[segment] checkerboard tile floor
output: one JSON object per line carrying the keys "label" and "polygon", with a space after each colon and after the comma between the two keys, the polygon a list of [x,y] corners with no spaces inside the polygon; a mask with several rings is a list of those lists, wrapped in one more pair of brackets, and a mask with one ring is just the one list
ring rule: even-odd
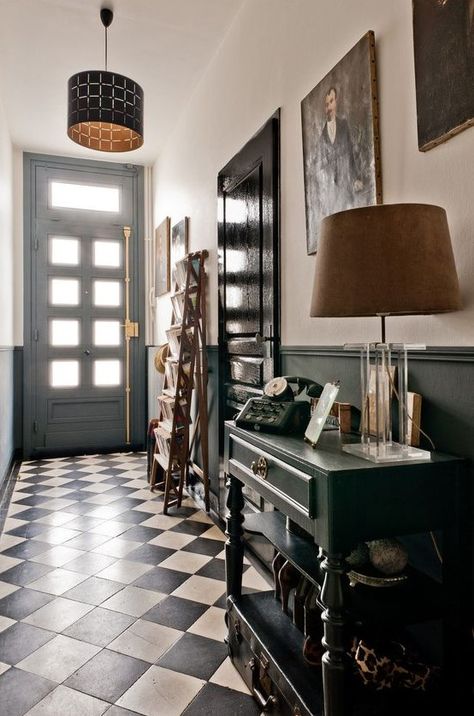
{"label": "checkerboard tile floor", "polygon": [[[180,510],[166,517],[162,513],[162,493],[147,490],[145,454],[113,454],[24,462],[21,467],[0,539],[0,700],[2,716],[93,716],[106,715],[184,716],[258,716],[259,710],[228,658],[224,640],[225,631],[224,534],[188,497]],[[248,591],[270,588],[251,564],[245,564],[244,585]]]}

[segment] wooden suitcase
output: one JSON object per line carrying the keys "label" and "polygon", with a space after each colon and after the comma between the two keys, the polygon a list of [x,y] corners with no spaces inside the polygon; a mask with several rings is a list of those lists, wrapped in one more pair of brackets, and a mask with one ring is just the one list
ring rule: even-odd
{"label": "wooden suitcase", "polygon": [[[227,601],[228,615],[228,645],[230,657],[263,712],[270,712],[276,716],[321,716],[323,710],[321,676],[321,668],[307,666],[302,656],[303,636],[281,609],[281,605],[273,598],[273,592],[258,593],[237,598],[230,596]],[[271,613],[271,631],[265,626]]]}

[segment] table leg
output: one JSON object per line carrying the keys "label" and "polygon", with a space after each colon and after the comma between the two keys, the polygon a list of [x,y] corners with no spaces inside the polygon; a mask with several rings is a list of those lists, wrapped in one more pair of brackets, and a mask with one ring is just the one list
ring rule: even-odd
{"label": "table leg", "polygon": [[225,544],[226,566],[226,576],[227,596],[240,597],[241,593],[244,549],[243,544],[243,532],[242,525],[244,518],[242,512],[244,505],[242,490],[243,485],[237,478],[230,476],[226,484],[229,490],[226,505],[229,511],[226,516],[226,535],[228,539]]}
{"label": "table leg", "polygon": [[325,574],[321,595],[321,601],[324,607],[321,618],[324,624],[324,635],[321,643],[327,649],[322,658],[322,673],[325,716],[344,716],[345,676],[345,669],[344,662],[345,658],[344,637],[343,601],[342,578],[344,571],[342,555],[325,553],[325,558],[321,565],[321,569]]}

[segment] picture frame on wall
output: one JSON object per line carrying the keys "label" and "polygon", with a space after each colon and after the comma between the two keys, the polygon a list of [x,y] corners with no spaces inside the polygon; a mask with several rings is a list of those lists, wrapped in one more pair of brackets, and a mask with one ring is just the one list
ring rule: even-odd
{"label": "picture frame on wall", "polygon": [[172,227],[171,248],[171,264],[174,271],[176,263],[185,257],[189,250],[189,217],[186,217],[177,223]]}
{"label": "picture frame on wall", "polygon": [[161,296],[169,292],[171,288],[170,283],[170,229],[171,221],[170,217],[166,217],[155,230],[155,297]]}
{"label": "picture frame on wall", "polygon": [[470,126],[474,126],[474,0],[413,0],[413,28],[417,113],[418,145],[420,151],[427,151],[444,142]]}
{"label": "picture frame on wall", "polygon": [[307,254],[317,252],[321,220],[326,216],[342,210],[366,206],[382,202],[381,166],[379,140],[377,87],[375,53],[375,35],[369,30],[358,42],[311,91],[301,102],[306,224]]}

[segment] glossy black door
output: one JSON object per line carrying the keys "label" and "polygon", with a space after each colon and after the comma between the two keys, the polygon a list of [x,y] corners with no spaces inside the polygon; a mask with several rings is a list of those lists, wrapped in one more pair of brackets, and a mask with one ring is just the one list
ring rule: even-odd
{"label": "glossy black door", "polygon": [[222,446],[223,420],[232,418],[249,397],[260,393],[265,382],[278,373],[280,332],[279,289],[279,110],[265,125],[221,171],[218,176],[219,210],[218,238],[219,242],[219,277],[220,429]]}

